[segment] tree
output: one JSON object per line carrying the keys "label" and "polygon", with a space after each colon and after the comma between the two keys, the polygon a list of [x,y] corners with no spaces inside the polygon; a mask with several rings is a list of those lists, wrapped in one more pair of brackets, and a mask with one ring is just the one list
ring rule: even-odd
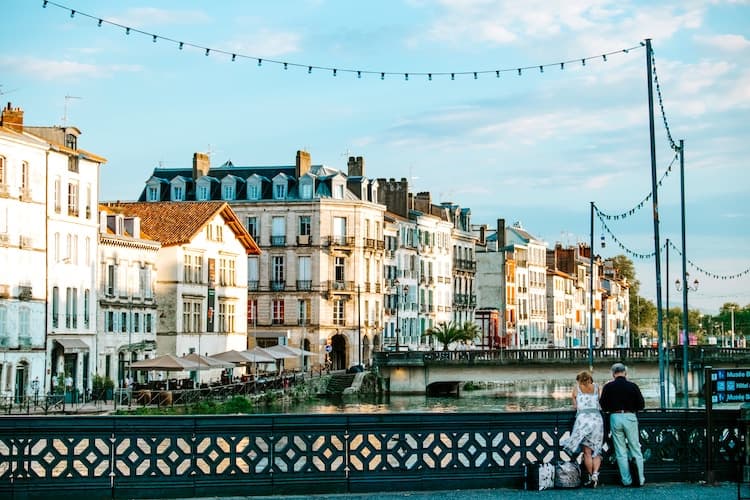
{"label": "tree", "polygon": [[466,321],[461,327],[464,332],[466,336],[466,341],[475,341],[481,337],[482,333],[479,326],[475,323],[470,321]]}
{"label": "tree", "polygon": [[644,326],[648,325],[649,331],[651,323],[655,324],[656,314],[656,309],[653,303],[638,295],[640,288],[640,283],[636,276],[634,264],[629,258],[624,255],[618,255],[612,258],[613,266],[621,277],[626,278],[629,286],[628,290],[630,307],[629,314],[629,321],[631,332],[631,345],[637,345],[639,334],[644,332]]}
{"label": "tree", "polygon": [[459,327],[453,322],[441,322],[436,326],[427,330],[426,335],[430,336],[443,345],[443,350],[447,352],[449,344],[465,340],[472,340],[474,337],[474,332],[470,333],[463,328]]}

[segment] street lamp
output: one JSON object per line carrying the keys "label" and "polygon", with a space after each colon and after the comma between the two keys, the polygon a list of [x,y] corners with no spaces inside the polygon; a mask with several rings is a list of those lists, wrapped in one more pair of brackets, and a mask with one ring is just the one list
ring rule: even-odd
{"label": "street lamp", "polygon": [[[688,300],[687,298],[689,290],[696,291],[699,285],[699,281],[695,279],[692,285],[688,284],[688,278],[689,274],[685,271],[685,266],[683,262],[683,272],[684,282],[677,278],[675,285],[677,291],[682,291],[683,297],[683,376],[683,389],[684,405],[686,409],[689,405],[688,398],[688,346],[689,342],[688,323]],[[685,255],[683,250],[683,261],[685,260]]]}

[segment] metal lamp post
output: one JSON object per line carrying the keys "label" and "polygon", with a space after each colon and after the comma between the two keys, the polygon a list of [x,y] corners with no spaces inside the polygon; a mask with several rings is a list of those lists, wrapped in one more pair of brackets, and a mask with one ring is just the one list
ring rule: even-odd
{"label": "metal lamp post", "polygon": [[[687,409],[689,405],[688,396],[688,369],[689,371],[688,354],[689,337],[688,326],[688,290],[696,291],[700,283],[696,278],[691,286],[687,280],[688,273],[684,272],[683,266],[683,282],[679,278],[675,282],[676,291],[682,291],[683,295],[683,381],[683,387],[684,405]],[[684,252],[683,257],[684,260]]]}

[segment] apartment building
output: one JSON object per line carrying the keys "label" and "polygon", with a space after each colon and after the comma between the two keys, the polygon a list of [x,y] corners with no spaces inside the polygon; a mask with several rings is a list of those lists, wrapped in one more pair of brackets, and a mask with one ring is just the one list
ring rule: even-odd
{"label": "apartment building", "polygon": [[601,282],[602,293],[603,329],[601,335],[604,347],[628,347],[630,343],[629,308],[629,284],[626,278],[620,274],[615,267],[613,259],[606,259],[603,265],[603,274]]}
{"label": "apartment building", "polygon": [[[156,355],[173,354],[179,356],[194,353],[209,355],[231,350],[243,350],[247,348],[247,257],[259,255],[259,249],[227,202],[182,202],[137,202],[113,204],[108,206],[140,220],[140,230],[161,245],[156,260],[155,298],[158,314],[156,321]],[[195,377],[205,377],[203,372]]]}
{"label": "apartment building", "polygon": [[[280,342],[302,347],[315,353],[312,364],[322,364],[327,354],[337,370],[368,361],[364,356],[380,343],[383,326],[383,263],[384,251],[383,218],[385,207],[379,203],[379,187],[377,181],[365,177],[365,160],[361,157],[349,157],[346,173],[324,165],[313,165],[309,153],[299,150],[294,164],[277,166],[237,166],[230,161],[213,168],[208,156],[199,152],[194,155],[192,168],[156,168],[139,199],[146,203],[221,200],[228,203],[261,250],[260,255],[249,255],[247,261],[247,326],[250,345],[268,346]],[[286,366],[293,368],[299,362],[289,359]]]}
{"label": "apartment building", "polygon": [[0,270],[0,383],[0,397],[21,397],[35,393],[43,394],[46,364],[45,348],[46,274],[46,156],[50,148],[49,144],[23,131],[23,110],[9,106],[2,110],[0,121]]}
{"label": "apartment building", "polygon": [[128,376],[137,381],[141,380],[143,374],[129,371],[130,363],[155,356],[157,341],[156,327],[157,309],[155,287],[157,272],[157,259],[161,244],[142,232],[140,218],[130,215],[125,207],[114,207],[99,205],[99,231],[97,289],[99,297],[97,311],[96,373],[117,382],[120,387],[124,387]]}

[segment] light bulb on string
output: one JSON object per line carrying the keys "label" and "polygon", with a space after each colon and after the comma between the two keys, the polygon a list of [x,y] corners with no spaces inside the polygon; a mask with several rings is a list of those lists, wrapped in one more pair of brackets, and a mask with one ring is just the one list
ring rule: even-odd
{"label": "light bulb on string", "polygon": [[523,75],[522,74],[522,69],[520,68],[517,69],[518,75],[519,76]]}
{"label": "light bulb on string", "polygon": [[183,50],[184,42],[179,42],[179,50]]}
{"label": "light bulb on string", "polygon": [[152,35],[152,40],[155,44],[157,41],[157,35]]}
{"label": "light bulb on string", "polygon": [[97,25],[99,27],[101,27],[103,22],[103,20],[101,19],[99,19]]}
{"label": "light bulb on string", "polygon": [[126,32],[125,30],[126,35],[129,35],[130,33],[130,28],[128,27],[126,27]]}
{"label": "light bulb on string", "polygon": [[234,62],[235,62],[236,58],[236,54],[232,54],[231,61]]}
{"label": "light bulb on string", "polygon": [[70,15],[71,18],[74,18],[76,12],[75,10],[71,10]]}

